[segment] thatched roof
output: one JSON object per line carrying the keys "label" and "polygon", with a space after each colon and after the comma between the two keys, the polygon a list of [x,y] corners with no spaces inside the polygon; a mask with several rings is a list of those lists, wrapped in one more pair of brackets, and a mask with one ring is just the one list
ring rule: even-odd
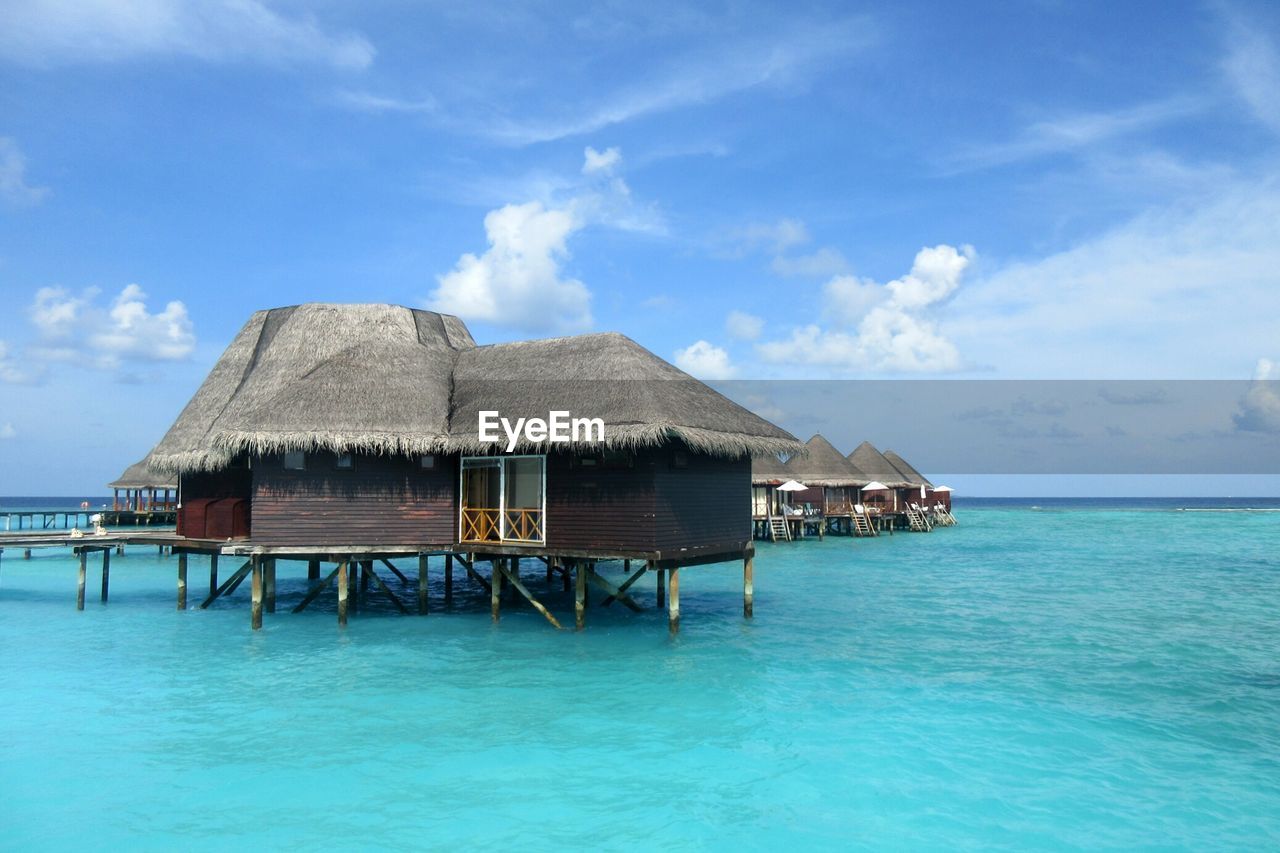
{"label": "thatched roof", "polygon": [[878,481],[891,488],[905,487],[910,485],[898,469],[868,441],[864,441],[847,457],[851,462],[868,475],[868,481]]}
{"label": "thatched roof", "polygon": [[148,466],[149,456],[131,465],[114,481],[106,486],[112,489],[172,489],[177,487],[177,478],[172,474],[156,471]]}
{"label": "thatched roof", "polygon": [[927,487],[932,487],[932,483],[898,454],[891,450],[885,450],[883,455],[903,476],[909,485],[916,486],[923,485]]}
{"label": "thatched roof", "polygon": [[779,484],[793,478],[784,464],[777,455],[766,455],[753,458],[751,472],[753,485]]}
{"label": "thatched roof", "polygon": [[784,467],[790,477],[810,486],[860,486],[871,479],[857,466],[844,457],[829,441],[819,434],[815,434],[805,445],[807,454],[791,458]]}
{"label": "thatched roof", "polygon": [[734,403],[623,336],[604,334],[478,347],[457,317],[390,305],[307,304],[254,313],[152,454],[153,464],[175,472],[222,468],[237,454],[321,449],[386,454],[492,450],[477,437],[477,411],[496,410],[505,418],[545,417],[554,408],[605,420],[605,445],[623,447],[658,444],[676,437],[697,450],[726,456],[794,451],[800,445],[793,436]]}

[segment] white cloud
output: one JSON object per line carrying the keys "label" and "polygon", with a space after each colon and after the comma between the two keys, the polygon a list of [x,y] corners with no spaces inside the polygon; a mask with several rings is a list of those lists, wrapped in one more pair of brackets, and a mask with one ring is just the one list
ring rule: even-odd
{"label": "white cloud", "polygon": [[1280,365],[1266,358],[1258,359],[1253,383],[1241,404],[1240,410],[1233,417],[1236,428],[1243,431],[1280,434]]}
{"label": "white cloud", "polygon": [[120,61],[151,56],[186,56],[208,61],[316,62],[342,68],[365,69],[372,61],[376,50],[362,35],[347,33],[334,35],[324,31],[310,15],[285,16],[274,11],[260,0],[206,0],[197,3],[180,0],[38,0],[0,5],[0,58],[34,66]]}
{"label": "white cloud", "polygon": [[760,317],[736,310],[732,310],[726,320],[726,329],[730,336],[739,340],[754,340],[760,337],[763,330],[764,321]]}
{"label": "white cloud", "polygon": [[30,186],[27,181],[26,170],[26,160],[16,141],[8,137],[0,137],[0,197],[13,204],[22,205],[37,204],[49,193],[47,188]]}
{"label": "white cloud", "polygon": [[28,312],[31,321],[40,334],[42,344],[29,349],[32,355],[46,361],[86,361],[103,369],[116,369],[128,358],[147,361],[184,359],[195,349],[193,325],[182,301],[171,301],[158,313],[151,313],[146,306],[147,295],[137,283],[124,287],[107,308],[98,305],[99,289],[89,288],[75,295],[62,287],[46,287],[38,290]]}
{"label": "white cloud", "polygon": [[872,280],[838,275],[824,286],[824,301],[835,324],[830,330],[813,323],[793,330],[789,338],[758,344],[757,350],[763,359],[774,364],[823,366],[841,372],[865,370],[889,372],[939,372],[960,370],[962,361],[955,345],[938,331],[935,325],[921,314],[950,297],[957,289],[963,274],[975,255],[971,246],[958,249],[945,245],[921,249],[907,275],[881,286]]}
{"label": "white cloud", "polygon": [[18,434],[12,423],[6,422],[0,425],[0,440],[11,439],[15,438]]}
{"label": "white cloud", "polygon": [[1240,97],[1258,120],[1276,132],[1280,132],[1280,53],[1273,42],[1255,26],[1240,19],[1232,22],[1228,55],[1224,63],[1226,75]]}
{"label": "white cloud", "polygon": [[674,356],[676,366],[699,379],[727,379],[732,377],[735,371],[725,350],[704,340],[699,340],[691,345],[676,352]]}
{"label": "white cloud", "polygon": [[948,336],[976,361],[995,366],[1007,375],[1043,378],[1222,378],[1240,374],[1241,366],[1254,364],[1258,342],[1280,340],[1280,314],[1275,309],[1275,271],[1280,268],[1280,176],[1259,175],[1253,180],[1219,188],[1213,196],[1144,213],[1104,233],[1045,257],[1003,265],[965,285],[948,307]]}
{"label": "white cloud", "polygon": [[589,146],[584,149],[584,163],[581,170],[583,175],[589,175],[602,172],[609,175],[621,160],[621,150],[616,147],[610,147],[601,152]]}
{"label": "white cloud", "polygon": [[573,331],[591,327],[590,291],[580,280],[562,277],[561,262],[569,257],[567,238],[584,226],[569,210],[547,209],[538,201],[519,205],[510,204],[486,214],[484,222],[489,247],[482,255],[464,254],[451,272],[438,277],[438,286],[428,299],[431,309],[457,314],[463,318],[488,321],[531,331]]}
{"label": "white cloud", "polygon": [[762,250],[776,254],[780,254],[793,247],[807,243],[812,239],[804,222],[796,219],[783,218],[771,223],[753,223],[736,230],[730,236],[731,241],[737,244],[738,250],[743,253]]}

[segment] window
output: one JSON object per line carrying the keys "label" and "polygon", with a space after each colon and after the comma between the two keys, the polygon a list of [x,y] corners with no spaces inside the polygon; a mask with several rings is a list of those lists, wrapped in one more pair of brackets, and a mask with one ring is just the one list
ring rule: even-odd
{"label": "window", "polygon": [[283,455],[283,466],[285,470],[294,470],[298,471],[305,470],[305,453],[302,451],[286,451]]}
{"label": "window", "polygon": [[436,467],[436,456],[432,454],[421,455],[419,462],[420,469],[425,470],[434,470]]}
{"label": "window", "polygon": [[335,459],[335,468],[341,470],[354,470],[355,464],[354,455],[350,453],[338,454]]}
{"label": "window", "polygon": [[545,456],[514,456],[510,457],[465,457],[462,461],[460,476],[460,540],[465,541],[491,541],[537,543],[544,542]]}

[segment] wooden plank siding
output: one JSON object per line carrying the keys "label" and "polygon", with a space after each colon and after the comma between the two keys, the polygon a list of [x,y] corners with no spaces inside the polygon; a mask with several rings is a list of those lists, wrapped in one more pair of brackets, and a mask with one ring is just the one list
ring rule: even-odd
{"label": "wooden plank siding", "polygon": [[654,526],[655,506],[654,471],[657,461],[654,451],[641,451],[635,455],[632,467],[581,467],[572,453],[550,453],[547,458],[547,545],[549,549],[560,548],[567,550],[602,549],[649,551],[654,549]]}
{"label": "wooden plank siding", "polygon": [[451,545],[457,538],[457,458],[436,456],[436,469],[421,469],[417,457],[356,456],[354,470],[337,469],[332,453],[307,453],[304,471],[284,470],[281,457],[256,458],[253,465],[252,534],[254,541],[279,545],[362,544],[369,545],[398,544]]}
{"label": "wooden plank siding", "polygon": [[[659,449],[654,467],[656,502],[654,540],[656,549],[666,555],[678,555],[682,550],[719,551],[739,554],[751,538],[751,514],[747,498],[751,492],[751,468],[749,458],[727,459],[671,449]],[[682,454],[685,467],[679,467],[674,460],[676,453]]]}

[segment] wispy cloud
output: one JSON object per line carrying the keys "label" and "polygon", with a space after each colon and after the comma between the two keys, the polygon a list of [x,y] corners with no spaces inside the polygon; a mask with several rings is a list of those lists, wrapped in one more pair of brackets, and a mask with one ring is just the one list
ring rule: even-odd
{"label": "wispy cloud", "polygon": [[198,3],[181,0],[45,0],[41,2],[20,2],[0,4],[0,58],[37,67],[94,62],[108,62],[159,56],[186,56],[208,61],[254,61],[274,63],[318,63],[341,68],[365,69],[372,61],[376,51],[367,39],[356,33],[333,34],[323,29],[311,15],[289,16],[276,12],[259,0],[207,0]]}
{"label": "wispy cloud", "polygon": [[1011,140],[967,146],[942,160],[943,171],[954,173],[985,169],[1043,157],[1076,152],[1110,141],[1146,132],[1165,125],[1186,119],[1204,110],[1206,104],[1200,99],[1188,97],[1175,97],[1115,110],[1077,113],[1031,123]]}
{"label": "wispy cloud", "polygon": [[28,205],[37,204],[47,196],[48,192],[47,188],[33,186],[28,183],[26,172],[26,160],[16,141],[8,137],[0,137],[0,198],[14,205]]}
{"label": "wispy cloud", "polygon": [[1255,118],[1275,132],[1280,133],[1280,55],[1274,41],[1259,28],[1239,17],[1230,20],[1228,54],[1223,64],[1226,75],[1238,95],[1249,108]]}
{"label": "wispy cloud", "polygon": [[376,94],[367,91],[349,90],[343,89],[334,94],[334,99],[337,104],[357,111],[375,113],[434,114],[439,110],[439,103],[434,97],[426,96],[415,99],[408,99]]}
{"label": "wispy cloud", "polygon": [[352,108],[390,112],[432,112],[439,127],[502,145],[524,146],[593,133],[616,125],[678,109],[707,104],[744,91],[768,88],[780,89],[800,84],[845,58],[862,53],[875,39],[875,30],[868,18],[803,23],[764,34],[718,42],[714,48],[690,52],[663,61],[658,67],[637,71],[630,82],[599,98],[572,99],[575,109],[565,110],[566,101],[556,100],[540,114],[528,114],[528,98],[507,104],[510,96],[497,90],[482,98],[470,93],[470,103],[484,103],[484,112],[471,111],[463,104],[443,104],[437,109],[411,99],[367,93],[348,93],[344,103]]}

